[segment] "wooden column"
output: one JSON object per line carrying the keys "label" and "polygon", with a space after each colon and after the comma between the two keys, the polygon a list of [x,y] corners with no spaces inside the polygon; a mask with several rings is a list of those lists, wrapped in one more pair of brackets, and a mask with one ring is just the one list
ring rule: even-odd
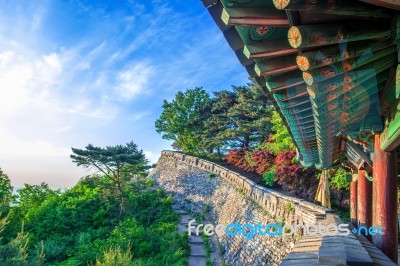
{"label": "wooden column", "polygon": [[352,181],[350,184],[350,213],[351,223],[356,226],[357,226],[357,181]]}
{"label": "wooden column", "polygon": [[373,162],[373,172],[374,214],[373,225],[383,227],[383,235],[378,234],[373,237],[373,243],[387,255],[392,260],[397,263],[398,257],[398,236],[397,213],[397,165],[396,153],[395,151],[387,152],[383,151],[380,146],[380,136],[375,134],[375,142]]}
{"label": "wooden column", "polygon": [[358,170],[357,193],[357,217],[358,225],[361,226],[370,227],[372,224],[372,183],[367,179],[363,170]]}

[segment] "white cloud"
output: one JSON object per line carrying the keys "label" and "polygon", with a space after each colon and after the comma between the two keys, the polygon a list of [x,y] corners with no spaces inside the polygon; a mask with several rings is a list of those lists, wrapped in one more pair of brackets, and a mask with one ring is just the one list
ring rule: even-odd
{"label": "white cloud", "polygon": [[158,160],[160,156],[160,154],[155,153],[151,151],[144,151],[144,153],[146,157],[150,162],[151,163],[156,163]]}
{"label": "white cloud", "polygon": [[[15,50],[0,52],[0,158],[0,166],[9,171],[10,176],[15,184],[19,185],[30,180],[42,180],[47,177],[46,181],[52,183],[49,175],[51,171],[51,178],[58,178],[59,184],[71,185],[71,181],[64,181],[65,173],[77,174],[82,172],[78,167],[70,162],[69,155],[71,146],[75,146],[81,130],[89,131],[92,125],[107,123],[118,115],[118,106],[93,93],[81,93],[78,87],[70,82],[80,76],[71,72],[77,61],[67,53],[57,53],[53,52],[44,54],[27,49],[17,49],[23,45],[17,45]],[[60,165],[58,174],[52,175],[56,172],[56,165]],[[32,172],[28,176],[27,168]],[[79,176],[75,176],[73,184]],[[43,162],[49,162],[48,166]]]}
{"label": "white cloud", "polygon": [[151,112],[144,111],[146,112],[139,112],[134,114],[128,118],[129,121],[133,121],[134,122],[142,120],[143,118],[151,114],[149,113]]}
{"label": "white cloud", "polygon": [[0,83],[2,87],[0,91],[0,114],[8,113],[9,114],[13,114],[32,105],[38,106],[49,94],[50,87],[55,85],[59,80],[59,75],[62,70],[61,62],[56,54],[45,55],[40,58],[27,58],[26,56],[15,51],[9,51],[0,53]]}
{"label": "white cloud", "polygon": [[129,67],[118,74],[117,79],[117,84],[116,90],[120,96],[124,100],[131,100],[140,94],[144,94],[149,92],[150,88],[147,87],[149,79],[154,72],[153,67],[148,64],[143,62],[138,63],[134,64]]}
{"label": "white cloud", "polygon": [[54,144],[44,139],[39,139],[23,140],[19,138],[15,134],[11,134],[4,130],[0,130],[0,143],[1,151],[0,156],[6,152],[7,157],[30,157],[33,159],[38,156],[58,157],[62,157],[69,156],[70,152],[70,149],[62,146]]}

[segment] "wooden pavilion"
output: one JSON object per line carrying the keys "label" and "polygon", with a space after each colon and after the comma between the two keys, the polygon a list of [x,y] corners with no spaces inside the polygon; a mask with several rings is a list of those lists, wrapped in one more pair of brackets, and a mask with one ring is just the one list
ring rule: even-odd
{"label": "wooden pavilion", "polygon": [[400,71],[399,63],[400,25],[400,0],[201,0],[214,20],[241,63],[268,95],[281,115],[297,147],[300,162],[305,166],[326,169],[345,164],[354,174],[350,187],[351,201],[351,220],[357,226],[382,226],[384,235],[369,236],[371,241],[396,263],[398,254],[397,193],[398,189],[397,148],[400,143]]}

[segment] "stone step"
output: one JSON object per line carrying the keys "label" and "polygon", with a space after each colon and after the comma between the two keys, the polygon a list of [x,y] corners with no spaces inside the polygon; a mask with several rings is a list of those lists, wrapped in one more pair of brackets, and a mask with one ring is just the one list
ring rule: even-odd
{"label": "stone step", "polygon": [[189,264],[187,265],[192,266],[202,266],[206,265],[206,257],[204,256],[205,257],[193,256],[189,256]]}
{"label": "stone step", "polygon": [[205,258],[206,254],[206,251],[204,247],[203,243],[198,243],[200,244],[191,244],[190,247],[190,256],[202,257],[203,255]]}
{"label": "stone step", "polygon": [[185,210],[181,209],[178,209],[173,211],[180,214],[188,214],[190,213]]}
{"label": "stone step", "polygon": [[222,263],[220,258],[216,251],[212,251],[210,255],[212,260],[212,265],[215,266],[222,266]]}
{"label": "stone step", "polygon": [[318,252],[304,252],[302,253],[291,253],[287,256],[286,256],[285,260],[297,260],[302,259],[300,260],[311,259],[318,259]]}
{"label": "stone step", "polygon": [[197,236],[198,235],[192,235],[190,236],[189,237],[189,243],[200,243],[204,244],[204,242],[201,235]]}
{"label": "stone step", "polygon": [[[178,232],[181,234],[185,233],[183,234],[188,234],[188,225],[186,224],[180,224],[180,222],[177,226],[178,230]],[[194,228],[192,228],[191,235],[196,235],[196,229]],[[203,233],[200,229],[199,234],[200,237]]]}
{"label": "stone step", "polygon": [[173,206],[172,204],[172,209],[175,210],[182,210],[183,208],[183,206],[181,205],[174,204]]}
{"label": "stone step", "polygon": [[311,246],[295,247],[292,251],[292,253],[296,253],[311,252],[318,252],[320,245],[314,245],[316,246]]}
{"label": "stone step", "polygon": [[179,224],[177,225],[178,233],[183,234],[183,233],[188,234],[188,226],[186,225]]}
{"label": "stone step", "polygon": [[[309,266],[310,265],[321,265],[323,264],[319,264],[318,259],[304,259],[290,260],[286,260],[286,259],[281,262],[280,266],[296,266],[305,265]],[[333,265],[331,264],[326,264],[329,265]]]}
{"label": "stone step", "polygon": [[180,223],[188,225],[187,224],[190,222],[188,221],[194,220],[189,214],[181,214],[180,219]]}

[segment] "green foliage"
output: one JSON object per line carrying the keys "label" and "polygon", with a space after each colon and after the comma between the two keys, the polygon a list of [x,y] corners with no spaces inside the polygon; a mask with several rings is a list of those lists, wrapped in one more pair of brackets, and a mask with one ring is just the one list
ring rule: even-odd
{"label": "green foliage", "polygon": [[11,186],[11,182],[8,176],[3,172],[1,168],[0,169],[0,205],[1,207],[0,212],[5,213],[6,210],[7,212],[7,208],[12,200],[12,197],[13,187]]}
{"label": "green foliage", "polygon": [[285,206],[286,211],[290,213],[290,211],[291,213],[294,209],[291,203],[287,203]]}
{"label": "green foliage", "polygon": [[245,195],[245,192],[243,188],[237,188],[236,191],[242,195]]}
{"label": "green foliage", "polygon": [[39,243],[41,244],[35,247],[38,252],[42,247],[45,255],[46,260],[49,261],[61,261],[65,259],[66,259],[66,254],[65,254],[67,247],[63,242],[52,239],[48,239],[43,242]]}
{"label": "green foliage", "polygon": [[265,181],[266,185],[271,186],[273,186],[275,179],[276,176],[275,175],[276,166],[272,166],[268,171],[263,174],[263,180]]}
{"label": "green foliage", "polygon": [[31,209],[38,207],[47,199],[60,194],[60,190],[53,190],[45,183],[43,182],[39,185],[34,185],[24,184],[24,187],[18,190],[17,196],[15,198],[15,204],[18,204],[19,209],[24,215]]}
{"label": "green foliage", "polygon": [[211,252],[212,252],[210,237],[210,236],[207,235],[203,233],[202,236],[203,241],[205,250],[206,252],[206,266],[212,266]]}
{"label": "green foliage", "polygon": [[[232,123],[231,127],[227,128],[226,136],[230,139],[232,145],[236,145],[236,147],[249,148],[257,145],[263,142],[270,132],[270,125],[269,121],[271,116],[271,105],[261,88],[254,82],[253,82],[245,86],[237,87],[233,86],[234,93],[236,94],[236,103],[228,110],[227,115]],[[235,143],[239,143],[238,147]]]}
{"label": "green foliage", "polygon": [[156,131],[161,134],[164,139],[170,140],[174,141],[174,147],[187,153],[192,154],[201,154],[201,147],[199,147],[199,134],[205,129],[203,122],[209,115],[210,97],[208,93],[203,89],[198,87],[194,89],[189,89],[184,92],[178,92],[175,97],[171,102],[164,100],[162,107],[163,111],[159,119],[157,119],[155,123]]}
{"label": "green foliage", "polygon": [[[0,265],[39,265],[44,263],[51,265],[186,265],[189,251],[187,238],[178,234],[176,226],[179,219],[178,215],[172,211],[172,197],[166,195],[160,190],[149,189],[148,179],[126,182],[124,190],[127,202],[125,215],[121,221],[115,215],[119,210],[118,192],[107,188],[107,184],[111,183],[109,178],[101,176],[84,177],[73,187],[62,193],[52,191],[46,184],[35,186],[26,185],[19,195],[15,205],[11,207],[11,211],[20,215],[21,219],[17,219],[7,222],[7,217],[0,221],[0,229],[20,225],[21,221],[25,221],[24,232],[13,235],[5,235],[7,230],[2,231],[3,241],[0,245]],[[42,201],[39,196],[43,193],[49,196]]]}
{"label": "green foliage", "polygon": [[348,223],[351,221],[350,216],[350,209],[348,208],[343,208],[334,204],[332,204],[332,209],[339,215],[343,222]]}
{"label": "green foliage", "polygon": [[80,149],[72,148],[73,153],[70,157],[78,166],[82,166],[86,168],[95,168],[100,173],[109,179],[110,183],[105,186],[109,188],[118,190],[119,195],[119,201],[120,209],[117,215],[118,219],[122,220],[127,205],[126,198],[126,194],[124,191],[126,182],[135,177],[145,176],[148,169],[152,167],[148,165],[148,161],[145,157],[143,151],[138,149],[137,145],[132,142],[130,142],[125,145],[109,146],[105,148],[98,147],[88,144],[84,150]]}
{"label": "green foliage", "polygon": [[339,206],[341,209],[342,205],[342,201],[344,197],[344,192],[350,188],[350,184],[346,179],[346,175],[347,177],[348,173],[344,168],[340,167],[339,168],[333,169],[330,174],[331,174],[329,181],[330,186],[333,190],[333,195],[335,195],[339,201]]}
{"label": "green foliage", "polygon": [[221,160],[227,149],[240,147],[245,148],[255,147],[266,140],[271,131],[269,122],[271,114],[271,104],[259,86],[253,82],[243,86],[237,87],[233,86],[233,91],[226,90],[214,93],[214,97],[211,98],[210,95],[201,88],[190,89],[176,94],[175,99],[170,102],[164,101],[162,114],[155,124],[156,129],[165,139],[174,140],[173,147],[186,153],[200,156],[204,156]]}
{"label": "green foliage", "polygon": [[277,111],[273,111],[272,114],[271,125],[272,123],[272,129],[274,132],[269,141],[263,144],[262,147],[273,152],[277,154],[284,151],[290,150],[294,150],[295,147],[292,139],[290,135],[288,130],[284,124],[280,116]]}
{"label": "green foliage", "polygon": [[350,183],[346,181],[346,175],[348,175],[348,173],[344,168],[340,167],[336,169],[330,177],[329,182],[331,187],[337,190],[349,190],[350,184]]}
{"label": "green foliage", "polygon": [[104,251],[102,259],[97,259],[96,262],[96,266],[128,266],[139,265],[133,263],[132,260],[131,246],[129,245],[126,250],[122,250],[120,247],[111,245],[109,249]]}
{"label": "green foliage", "polygon": [[208,178],[215,178],[216,176],[216,174],[211,172],[210,172],[208,176],[210,177]]}
{"label": "green foliage", "polygon": [[73,153],[70,157],[78,166],[82,166],[86,168],[90,168],[94,167],[96,169],[103,175],[116,182],[128,179],[137,176],[146,176],[148,168],[152,167],[148,165],[148,161],[145,157],[143,151],[138,149],[137,145],[132,142],[130,142],[125,145],[109,146],[103,148],[94,146],[91,144],[87,145],[84,150],[75,148],[71,148]]}
{"label": "green foliage", "polygon": [[[7,243],[0,244],[0,265],[8,266],[21,265],[42,265],[44,255],[40,254],[37,256],[32,256],[31,260],[28,259],[28,252],[27,248],[28,242],[28,235],[24,231],[23,225],[22,228],[12,240]],[[4,234],[4,230],[9,222],[8,217],[0,219],[0,232],[3,239]]]}
{"label": "green foliage", "polygon": [[244,157],[244,158],[248,164],[248,165],[253,166],[254,166],[255,162],[253,161],[251,157],[251,153],[249,152],[245,152]]}

